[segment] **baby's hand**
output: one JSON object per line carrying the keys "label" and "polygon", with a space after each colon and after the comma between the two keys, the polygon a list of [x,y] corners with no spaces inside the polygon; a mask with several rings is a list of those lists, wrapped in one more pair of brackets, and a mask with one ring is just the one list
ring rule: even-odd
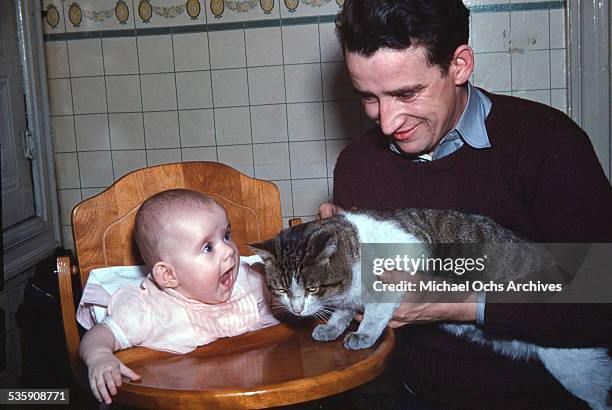
{"label": "baby's hand", "polygon": [[137,380],[141,377],[126,366],[111,353],[104,353],[88,362],[88,374],[90,386],[92,392],[99,402],[103,401],[107,404],[111,403],[111,396],[117,395],[117,387],[121,386],[122,382],[121,375],[125,376],[133,380]]}

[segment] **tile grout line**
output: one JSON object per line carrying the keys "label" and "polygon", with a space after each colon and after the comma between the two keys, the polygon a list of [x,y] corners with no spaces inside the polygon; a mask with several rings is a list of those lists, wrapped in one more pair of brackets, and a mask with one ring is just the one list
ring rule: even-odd
{"label": "tile grout line", "polygon": [[254,149],[252,127],[251,103],[250,86],[249,80],[248,57],[247,52],[246,33],[246,29],[243,29],[242,34],[243,34],[242,39],[243,37],[244,48],[245,70],[247,90],[248,111],[249,125],[249,131],[251,151],[252,167],[253,177],[256,178]]}
{"label": "tile grout line", "polygon": [[207,54],[209,70],[209,78],[211,94],[211,106],[213,117],[213,133],[215,145],[215,161],[219,163],[219,155],[218,148],[219,146],[217,136],[217,126],[216,124],[217,108],[215,104],[214,92],[213,71],[212,64],[211,47],[210,36],[208,32],[206,33],[207,49]]}
{"label": "tile grout line", "polygon": [[[140,111],[142,123],[142,131],[144,148],[145,156],[145,165],[149,167],[149,152],[147,148],[147,143],[146,126],[144,116],[144,101],[142,89],[142,75],[140,65],[140,57],[138,36],[136,31],[134,31],[134,40],[136,52],[136,58],[138,75],[137,76],[139,86],[140,96],[140,101],[141,109]],[[132,9],[134,17],[134,26],[136,26],[136,15],[134,11],[134,4],[132,1]]]}
{"label": "tile grout line", "polygon": [[287,147],[288,151],[289,173],[289,184],[291,200],[291,216],[288,218],[295,218],[295,209],[294,192],[292,171],[291,152],[291,142],[288,115],[287,88],[287,79],[285,67],[285,62],[284,49],[285,45],[283,32],[283,21],[281,18],[280,23],[280,29],[279,31],[281,47],[281,53],[283,77],[283,81],[285,85],[285,91],[284,89],[285,99],[285,117],[287,128]]}
{"label": "tile grout line", "polygon": [[552,106],[552,64],[551,57],[552,59],[551,42],[551,9],[549,9],[547,14],[548,18],[548,40],[549,44],[548,45],[549,67],[549,103],[548,105]]}
{"label": "tile grout line", "polygon": [[208,27],[209,27],[208,16],[208,10],[206,7],[206,3],[204,3],[204,20],[207,28],[206,37],[207,51],[206,55],[208,62],[208,71],[210,88],[211,104],[210,110],[212,114],[213,128],[213,133],[215,152],[215,162],[219,162],[218,150],[218,146],[216,126],[216,120],[214,98],[213,88],[212,73],[212,63],[210,49],[210,39]]}
{"label": "tile grout line", "polygon": [[105,64],[104,55],[104,50],[102,38],[99,39],[100,44],[101,56],[102,72],[104,81],[104,85],[106,102],[106,110],[107,128],[108,126],[107,132],[108,144],[110,153],[111,165],[111,170],[113,177],[113,181],[111,184],[118,179],[115,174],[113,156],[112,142],[110,136],[110,122],[109,105],[108,90],[106,78]]}
{"label": "tile grout line", "polygon": [[330,198],[329,173],[329,169],[327,143],[327,132],[325,110],[325,103],[324,92],[323,65],[321,49],[321,35],[320,22],[316,25],[318,36],[318,47],[320,70],[321,95],[322,103],[322,109],[324,146],[325,166],[325,173],[327,193],[327,201],[332,202]]}
{"label": "tile grout line", "polygon": [[170,36],[173,67],[174,75],[175,94],[176,110],[177,127],[178,135],[178,141],[179,147],[180,161],[183,162],[183,152],[180,122],[179,110],[180,108],[179,103],[178,92],[179,94],[176,66],[174,46],[174,33],[171,33]]}

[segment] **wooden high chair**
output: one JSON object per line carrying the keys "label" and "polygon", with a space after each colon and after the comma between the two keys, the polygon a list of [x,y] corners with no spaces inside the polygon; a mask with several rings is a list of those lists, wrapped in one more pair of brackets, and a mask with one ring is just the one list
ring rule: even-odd
{"label": "wooden high chair", "polygon": [[[389,328],[374,347],[366,350],[352,351],[344,348],[341,339],[331,342],[316,342],[311,336],[312,326],[282,324],[231,338],[221,339],[185,355],[177,355],[139,347],[117,352],[117,357],[142,377],[140,382],[124,382],[113,401],[139,407],[181,409],[204,408],[217,409],[264,408],[308,401],[342,392],[372,380],[383,371],[394,344],[393,333]],[[143,264],[133,243],[133,227],[136,212],[142,202],[157,192],[174,188],[185,188],[202,191],[212,196],[226,208],[232,227],[233,236],[242,255],[253,254],[244,244],[269,239],[282,229],[279,191],[274,184],[246,176],[226,165],[210,162],[186,162],[144,168],[126,175],[100,194],[78,204],[72,212],[72,226],[78,265],[78,274],[67,256],[58,258],[58,270],[62,316],[68,354],[72,371],[84,387],[88,388],[87,373],[78,355],[80,340],[75,317],[71,272],[78,276],[82,288],[92,269],[114,266]]]}

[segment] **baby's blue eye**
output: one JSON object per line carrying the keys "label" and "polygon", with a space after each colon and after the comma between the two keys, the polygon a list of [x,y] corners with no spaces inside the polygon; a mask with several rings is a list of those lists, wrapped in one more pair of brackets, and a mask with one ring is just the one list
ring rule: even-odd
{"label": "baby's blue eye", "polygon": [[226,241],[230,241],[231,239],[231,232],[229,231],[228,230],[225,234],[224,238]]}
{"label": "baby's blue eye", "polygon": [[212,251],[213,250],[213,246],[210,244],[206,244],[202,249],[201,253],[208,253]]}

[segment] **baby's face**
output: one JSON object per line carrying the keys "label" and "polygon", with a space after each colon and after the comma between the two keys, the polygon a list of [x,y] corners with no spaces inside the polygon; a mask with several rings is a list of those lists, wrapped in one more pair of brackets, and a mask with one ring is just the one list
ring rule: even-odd
{"label": "baby's face", "polygon": [[187,214],[181,214],[176,220],[171,237],[167,237],[164,242],[168,244],[168,260],[180,282],[176,290],[186,297],[198,300],[205,303],[214,304],[226,302],[230,298],[237,276],[239,265],[239,251],[231,236],[231,230],[225,210],[221,206],[200,207]]}

